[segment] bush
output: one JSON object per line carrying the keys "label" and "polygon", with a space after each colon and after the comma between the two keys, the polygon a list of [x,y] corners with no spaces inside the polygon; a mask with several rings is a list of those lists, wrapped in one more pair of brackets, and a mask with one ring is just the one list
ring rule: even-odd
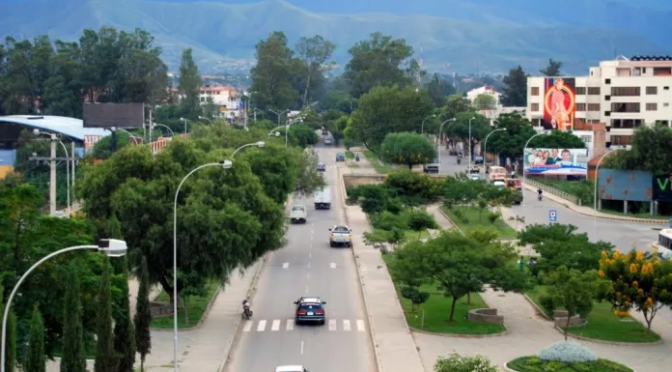
{"label": "bush", "polygon": [[489,222],[494,225],[501,216],[501,214],[497,212],[495,213],[489,213],[487,217]]}
{"label": "bush", "polygon": [[574,362],[582,362],[597,361],[598,359],[596,355],[589,349],[575,342],[563,341],[559,341],[542,350],[537,354],[540,359],[549,361]]}
{"label": "bush", "polygon": [[633,372],[633,370],[623,365],[604,359],[599,359],[595,361],[581,362],[568,362],[543,360],[536,356],[521,357],[507,363],[507,367],[515,371],[524,372],[612,372]]}
{"label": "bush", "polygon": [[439,358],[434,367],[434,371],[439,372],[498,372],[499,370],[497,367],[492,365],[488,359],[479,355],[472,357],[464,357],[457,354],[453,354],[447,358]]}

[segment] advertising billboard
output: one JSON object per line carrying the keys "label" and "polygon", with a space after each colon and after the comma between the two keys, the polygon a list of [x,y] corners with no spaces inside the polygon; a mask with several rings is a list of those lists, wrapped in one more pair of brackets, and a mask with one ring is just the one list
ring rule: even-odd
{"label": "advertising billboard", "polygon": [[653,200],[660,201],[672,201],[672,175],[668,174],[669,175],[657,175],[653,177],[652,182],[652,196]]}
{"label": "advertising billboard", "polygon": [[83,124],[84,128],[142,128],[145,120],[145,109],[143,103],[84,103],[83,108]]}
{"label": "advertising billboard", "polygon": [[637,201],[642,202],[651,201],[652,195],[652,187],[651,182],[652,176],[651,172],[636,170],[626,170],[604,169],[600,168],[599,173],[598,188],[599,186],[598,197],[602,200],[618,200]]}
{"label": "advertising billboard", "polygon": [[536,148],[525,149],[524,166],[524,170],[525,174],[534,175],[560,175],[583,176],[587,176],[588,149],[584,148],[580,149]]}
{"label": "advertising billboard", "polygon": [[542,124],[545,129],[573,130],[576,109],[575,78],[565,78],[557,77],[555,78],[546,78],[544,84],[545,88],[544,105],[544,114]]}

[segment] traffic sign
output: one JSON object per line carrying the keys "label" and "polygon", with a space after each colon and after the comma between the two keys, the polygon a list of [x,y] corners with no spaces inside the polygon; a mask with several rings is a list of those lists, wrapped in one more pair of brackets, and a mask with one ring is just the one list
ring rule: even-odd
{"label": "traffic sign", "polygon": [[549,213],[549,221],[552,222],[557,222],[557,211],[555,210],[550,210]]}

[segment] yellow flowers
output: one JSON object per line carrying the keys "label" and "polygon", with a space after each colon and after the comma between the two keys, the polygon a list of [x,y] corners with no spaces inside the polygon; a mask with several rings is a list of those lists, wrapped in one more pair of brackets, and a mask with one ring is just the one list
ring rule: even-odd
{"label": "yellow flowers", "polygon": [[618,250],[614,250],[613,254],[613,258],[616,259],[617,259],[621,256],[621,252]]}
{"label": "yellow flowers", "polygon": [[600,278],[604,278],[606,277],[605,273],[601,270],[598,271],[598,275]]}
{"label": "yellow flowers", "polygon": [[639,251],[636,254],[636,260],[640,261],[644,259],[644,255],[643,252]]}
{"label": "yellow flowers", "polygon": [[628,311],[621,310],[617,309],[615,309],[614,312],[615,315],[621,318],[628,317],[630,315]]}
{"label": "yellow flowers", "polygon": [[645,302],[645,306],[647,309],[651,309],[653,307],[654,303],[653,299],[650,297],[648,297]]}
{"label": "yellow flowers", "polygon": [[632,286],[635,288],[636,288],[640,285],[639,284],[636,280],[632,282]]}
{"label": "yellow flowers", "polygon": [[642,267],[641,273],[645,276],[653,275],[654,273],[654,266],[652,262],[648,262]]}
{"label": "yellow flowers", "polygon": [[639,270],[640,265],[636,263],[631,263],[629,269],[630,267],[630,273],[633,274],[637,274]]}
{"label": "yellow flowers", "polygon": [[602,250],[601,254],[603,257],[607,257],[608,255],[606,250]]}

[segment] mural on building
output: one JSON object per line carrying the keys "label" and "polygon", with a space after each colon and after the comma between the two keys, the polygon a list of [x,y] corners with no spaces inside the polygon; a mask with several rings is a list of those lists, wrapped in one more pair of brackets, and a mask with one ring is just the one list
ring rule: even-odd
{"label": "mural on building", "polygon": [[598,194],[599,199],[604,200],[648,201],[652,200],[653,193],[651,181],[652,177],[652,173],[647,171],[631,171],[608,169],[599,169]]}
{"label": "mural on building", "polygon": [[556,78],[545,78],[545,92],[543,125],[545,129],[572,130],[574,125],[576,103],[575,88],[575,78],[564,78],[558,77]]}

